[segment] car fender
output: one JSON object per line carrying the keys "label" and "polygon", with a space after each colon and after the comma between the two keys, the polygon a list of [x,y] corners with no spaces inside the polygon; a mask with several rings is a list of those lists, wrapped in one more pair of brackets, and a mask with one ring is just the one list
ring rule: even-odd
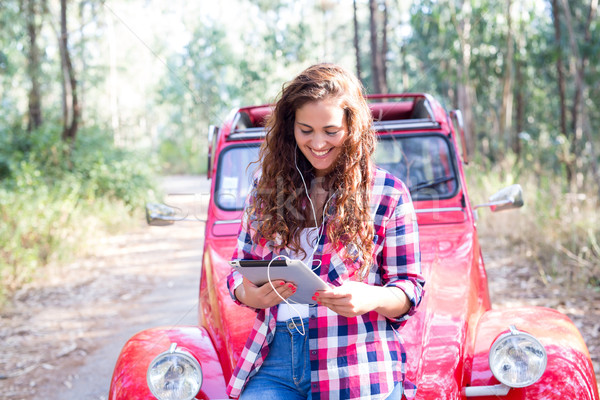
{"label": "car fender", "polygon": [[[499,383],[491,373],[488,360],[489,349],[496,338],[502,333],[507,331],[509,326],[513,325],[519,330],[529,333],[539,340],[544,347],[548,358],[547,367],[541,378],[533,385],[523,388],[512,388],[506,396],[498,396],[493,398],[516,400],[525,399],[563,399],[598,400],[598,389],[589,352],[579,331],[567,316],[555,310],[541,307],[520,307],[495,310],[491,310],[483,314],[478,324],[469,386],[478,386],[495,385]],[[483,400],[491,397],[470,397],[470,399]]]}
{"label": "car fender", "polygon": [[118,359],[113,374],[109,394],[109,400],[130,400],[134,399],[147,400],[155,400],[148,387],[146,380],[146,375],[150,362],[159,354],[169,349],[171,343],[177,343],[178,347],[183,348],[195,356],[201,365],[203,376],[203,383],[199,393],[195,398],[202,399],[227,399],[228,397],[225,392],[226,384],[220,363],[216,352],[208,334],[204,329],[192,326],[180,326],[178,327],[162,327],[145,330],[134,335],[123,347]]}

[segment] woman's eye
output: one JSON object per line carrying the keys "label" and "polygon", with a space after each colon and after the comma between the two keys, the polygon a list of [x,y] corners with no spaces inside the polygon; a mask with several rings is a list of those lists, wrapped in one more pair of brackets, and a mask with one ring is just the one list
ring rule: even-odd
{"label": "woman's eye", "polygon": [[309,130],[306,130],[300,129],[301,132],[305,134],[309,134],[313,131]]}
{"label": "woman's eye", "polygon": [[332,136],[336,135],[339,131],[329,132],[331,131],[326,131],[325,133],[330,136]]}

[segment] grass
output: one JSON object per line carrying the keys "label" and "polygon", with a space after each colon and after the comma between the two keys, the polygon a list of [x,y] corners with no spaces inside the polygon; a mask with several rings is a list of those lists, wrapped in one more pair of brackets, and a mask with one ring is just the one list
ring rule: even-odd
{"label": "grass", "polygon": [[541,279],[545,282],[558,279],[566,283],[571,290],[578,290],[582,288],[600,290],[600,202],[594,193],[594,188],[575,193],[566,190],[567,185],[558,173],[544,171],[535,167],[515,167],[514,159],[510,159],[491,168],[469,166],[466,173],[469,181],[470,197],[474,203],[484,203],[491,194],[504,187],[517,182],[523,187],[525,204],[522,209],[513,211],[502,211],[499,215],[486,210],[480,210],[478,223],[480,230],[493,233],[500,240],[508,240],[512,249],[536,265]]}

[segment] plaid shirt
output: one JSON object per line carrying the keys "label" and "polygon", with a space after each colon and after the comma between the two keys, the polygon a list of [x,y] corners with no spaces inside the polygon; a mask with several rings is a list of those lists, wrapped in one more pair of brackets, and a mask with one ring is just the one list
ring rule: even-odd
{"label": "plaid shirt", "polygon": [[[398,382],[404,382],[404,394],[409,400],[416,395],[416,386],[405,380],[406,356],[398,330],[415,311],[422,300],[424,281],[421,271],[417,221],[408,190],[402,182],[384,170],[375,169],[371,197],[372,220],[375,228],[375,245],[376,263],[368,273],[364,281],[370,285],[399,287],[411,301],[411,308],[406,314],[396,319],[389,319],[373,311],[357,317],[348,318],[337,314],[322,306],[309,306],[309,342],[313,399],[385,399]],[[238,398],[247,380],[256,373],[267,356],[276,326],[278,305],[268,309],[257,310],[257,316],[250,334],[227,388],[228,395]],[[352,279],[357,267],[350,262],[343,262],[337,247],[330,243],[326,235],[322,235],[314,260],[321,259],[321,267],[314,271],[324,280],[334,286],[339,286],[345,281]],[[244,216],[233,259],[271,259],[275,256],[273,243],[263,239],[256,243],[252,240],[252,233],[260,222]],[[242,275],[232,270],[227,282],[232,298],[240,305],[233,292],[242,282]],[[289,255],[284,249],[280,254]],[[246,230],[250,221],[250,233]]]}

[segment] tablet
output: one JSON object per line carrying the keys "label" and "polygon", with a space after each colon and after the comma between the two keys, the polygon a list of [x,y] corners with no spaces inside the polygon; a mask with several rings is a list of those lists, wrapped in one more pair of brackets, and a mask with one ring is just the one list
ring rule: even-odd
{"label": "tablet", "polygon": [[261,285],[269,281],[268,277],[270,273],[271,280],[283,280],[294,283],[297,287],[297,292],[288,298],[289,301],[304,304],[317,304],[312,298],[315,291],[328,289],[329,285],[318,276],[307,266],[301,260],[235,260],[229,262],[231,266],[256,285]]}

